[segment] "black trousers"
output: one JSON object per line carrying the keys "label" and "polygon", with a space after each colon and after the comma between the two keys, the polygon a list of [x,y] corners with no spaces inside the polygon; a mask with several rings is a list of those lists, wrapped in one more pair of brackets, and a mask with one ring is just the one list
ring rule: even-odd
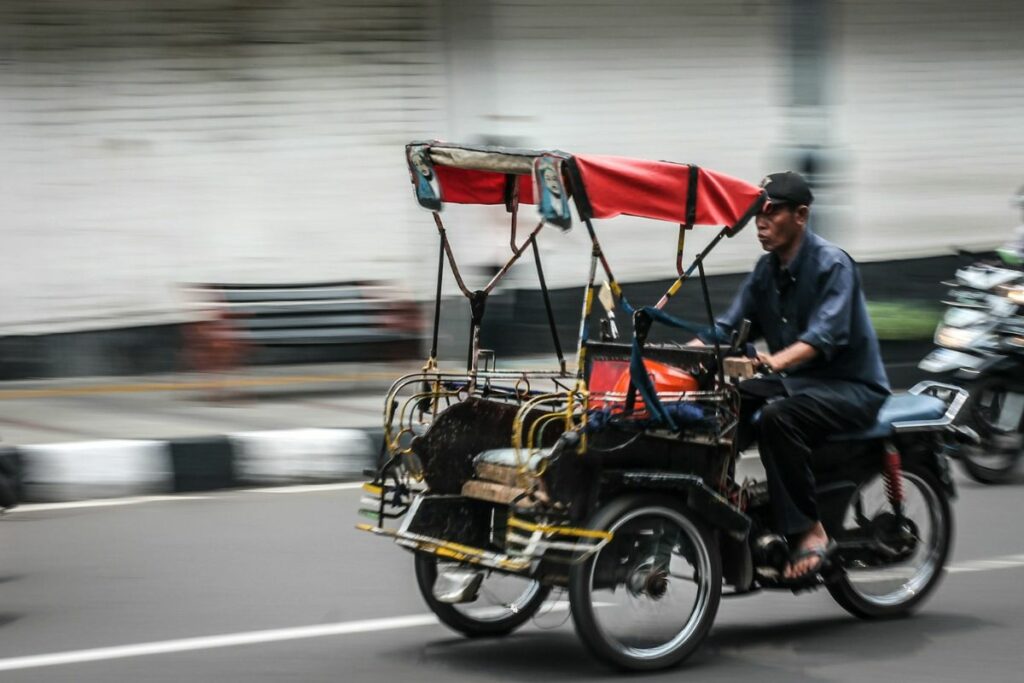
{"label": "black trousers", "polygon": [[[739,447],[745,450],[755,437],[766,474],[775,531],[788,536],[804,534],[819,520],[815,494],[815,483],[812,468],[812,453],[830,434],[848,432],[866,427],[863,407],[838,397],[826,398],[802,395],[789,396],[778,378],[760,378],[740,382],[741,409]],[[756,424],[752,424],[752,418],[759,409],[762,413]]]}

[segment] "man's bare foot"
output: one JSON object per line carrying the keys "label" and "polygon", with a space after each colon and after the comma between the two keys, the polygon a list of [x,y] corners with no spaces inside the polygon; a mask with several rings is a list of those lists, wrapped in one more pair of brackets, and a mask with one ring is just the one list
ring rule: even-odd
{"label": "man's bare foot", "polygon": [[803,537],[794,552],[794,561],[785,568],[784,577],[788,579],[794,579],[818,572],[825,560],[825,553],[829,544],[829,539],[821,523],[817,522]]}

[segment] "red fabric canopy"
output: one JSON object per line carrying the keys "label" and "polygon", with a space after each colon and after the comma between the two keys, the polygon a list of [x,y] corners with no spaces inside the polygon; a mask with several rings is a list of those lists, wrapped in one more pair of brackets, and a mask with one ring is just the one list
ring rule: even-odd
{"label": "red fabric canopy", "polygon": [[[437,165],[435,169],[441,188],[441,197],[443,202],[460,204],[501,205],[505,203],[506,193],[506,175],[501,173],[463,169]],[[519,202],[525,204],[534,204],[532,178],[528,176],[513,176],[519,178]]]}
{"label": "red fabric canopy", "polygon": [[[594,218],[612,218],[623,214],[679,223],[686,223],[690,167],[685,165],[609,156],[576,155],[574,159],[581,175]],[[717,172],[699,169],[697,183],[697,198],[694,225],[734,226],[763,192],[759,187]]]}
{"label": "red fabric canopy", "polygon": [[[693,224],[734,227],[750,217],[752,209],[762,194],[761,189],[747,182],[703,168],[697,170],[695,205],[690,205],[688,194],[693,181],[690,166],[662,161],[651,161],[612,156],[572,155],[561,152],[463,146],[434,142],[410,143],[409,149],[429,149],[442,203],[493,205],[504,205],[509,195],[509,178],[518,179],[520,204],[535,204],[535,179],[524,173],[541,158],[561,158],[570,180],[568,189],[575,192],[578,206],[585,217],[604,218],[627,215],[685,224],[691,216]],[[416,170],[410,165],[415,185]]]}

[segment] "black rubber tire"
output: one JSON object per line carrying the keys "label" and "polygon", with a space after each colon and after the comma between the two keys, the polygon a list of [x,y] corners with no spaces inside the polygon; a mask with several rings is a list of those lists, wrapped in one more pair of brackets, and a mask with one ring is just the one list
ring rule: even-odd
{"label": "black rubber tire", "polygon": [[977,482],[992,485],[1003,484],[1015,479],[1017,466],[1021,455],[1008,460],[1006,466],[998,468],[988,467],[973,459],[967,450],[961,457],[961,464],[966,474]]}
{"label": "black rubber tire", "polygon": [[964,423],[976,431],[982,440],[981,446],[965,446],[961,451],[960,462],[967,475],[979,483],[990,484],[1004,484],[1015,478],[1016,470],[1022,454],[1021,450],[1017,450],[1015,454],[1009,454],[1004,465],[992,468],[983,460],[972,457],[977,449],[999,448],[994,442],[999,433],[978,414],[978,401],[983,392],[1009,388],[1007,382],[999,376],[987,376],[974,383],[970,388],[970,397],[961,411]]}
{"label": "black rubber tire", "polygon": [[904,468],[904,472],[915,476],[931,489],[938,503],[939,508],[938,512],[945,520],[945,535],[941,538],[936,562],[937,568],[926,584],[915,592],[913,596],[906,600],[892,605],[881,605],[868,601],[854,589],[845,573],[838,579],[827,584],[827,589],[837,603],[850,613],[862,619],[871,620],[902,617],[909,614],[923,603],[940,583],[944,575],[944,568],[952,549],[954,530],[954,521],[951,504],[944,488],[938,481],[931,471],[921,466],[911,465]]}
{"label": "black rubber tire", "polygon": [[668,668],[679,664],[693,654],[707,636],[715,619],[721,596],[722,582],[721,558],[713,535],[702,521],[672,498],[649,494],[638,494],[618,498],[599,508],[586,525],[590,529],[611,530],[619,519],[636,510],[666,508],[679,514],[692,524],[697,533],[699,542],[703,544],[710,563],[710,592],[705,610],[691,636],[673,650],[658,658],[640,659],[624,654],[610,642],[595,619],[590,583],[592,568],[600,554],[572,567],[569,578],[569,596],[573,620],[579,637],[594,656],[617,669],[633,671],[649,671]]}
{"label": "black rubber tire", "polygon": [[415,571],[419,589],[426,603],[440,621],[453,630],[471,638],[486,637],[498,637],[510,634],[531,619],[541,607],[551,591],[549,586],[540,586],[536,594],[519,611],[504,618],[493,620],[479,620],[458,610],[456,606],[438,601],[432,593],[437,574],[437,556],[430,554],[417,552],[415,556]]}

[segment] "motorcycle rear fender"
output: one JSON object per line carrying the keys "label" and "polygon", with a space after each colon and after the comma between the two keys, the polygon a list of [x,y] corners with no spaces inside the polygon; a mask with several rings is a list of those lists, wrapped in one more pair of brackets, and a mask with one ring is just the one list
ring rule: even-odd
{"label": "motorcycle rear fender", "polygon": [[897,437],[896,445],[900,452],[904,466],[911,464],[916,464],[924,467],[933,473],[941,484],[945,493],[951,499],[955,499],[957,495],[955,484],[953,480],[948,456],[943,445],[946,441],[945,434],[940,434],[938,439],[928,437],[934,434],[933,432],[916,432],[902,435]]}
{"label": "motorcycle rear fender", "polygon": [[706,485],[699,475],[657,471],[633,470],[614,470],[604,472],[605,485],[620,491],[655,491],[681,494],[687,505],[693,511],[705,522],[739,540],[747,538],[751,525],[751,519],[724,497]]}

